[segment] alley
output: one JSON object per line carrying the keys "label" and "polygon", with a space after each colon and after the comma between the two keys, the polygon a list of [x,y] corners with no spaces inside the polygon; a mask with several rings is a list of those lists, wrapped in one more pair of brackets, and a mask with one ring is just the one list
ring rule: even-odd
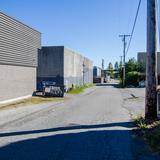
{"label": "alley", "polygon": [[[41,105],[37,106],[37,111],[34,107],[24,108],[17,113],[11,110],[9,111],[2,111],[0,114],[3,118],[0,125],[1,130],[0,135],[0,159],[5,160],[26,160],[30,159],[35,160],[133,160],[134,158],[132,151],[132,142],[131,131],[133,124],[131,123],[129,113],[123,106],[123,99],[120,90],[112,85],[106,86],[99,86],[89,89],[84,93],[60,103],[47,105],[42,107]],[[24,116],[24,112],[29,115]],[[34,112],[28,111],[33,109]],[[11,117],[7,116],[11,113]]]}

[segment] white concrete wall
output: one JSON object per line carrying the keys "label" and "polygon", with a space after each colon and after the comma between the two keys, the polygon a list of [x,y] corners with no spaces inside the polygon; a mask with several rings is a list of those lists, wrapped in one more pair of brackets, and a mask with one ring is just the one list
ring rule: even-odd
{"label": "white concrete wall", "polygon": [[[64,49],[64,84],[69,87],[71,87],[73,83],[73,85],[82,85],[84,80],[85,85],[87,83],[92,83],[93,81],[93,62],[87,58],[69,49],[65,48]],[[84,67],[83,65],[84,63]],[[84,70],[84,74],[83,72]]]}
{"label": "white concrete wall", "polygon": [[5,101],[11,99],[15,99],[15,98],[27,96],[32,94],[36,89],[36,68],[34,67],[28,67],[9,65],[0,65],[0,101]]}

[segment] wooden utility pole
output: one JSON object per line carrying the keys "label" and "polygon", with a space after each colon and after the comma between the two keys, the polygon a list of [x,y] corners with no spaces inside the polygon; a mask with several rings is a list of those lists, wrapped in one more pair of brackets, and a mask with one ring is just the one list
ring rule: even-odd
{"label": "wooden utility pole", "polygon": [[123,45],[124,45],[123,52],[123,68],[122,66],[123,70],[123,87],[125,87],[125,63],[126,49],[126,43],[127,45],[126,41],[126,37],[130,37],[132,35],[119,35],[119,37],[122,37]]}
{"label": "wooden utility pole", "polygon": [[122,57],[124,56],[120,56],[120,62],[121,66],[120,66],[122,69]]}
{"label": "wooden utility pole", "polygon": [[145,118],[148,119],[153,119],[157,118],[157,32],[156,27],[157,23],[156,16],[156,0],[147,0],[147,48],[146,67],[146,95],[145,114]]}
{"label": "wooden utility pole", "polygon": [[102,70],[104,70],[104,59],[102,59]]}
{"label": "wooden utility pole", "polygon": [[83,65],[82,63],[83,68],[83,72],[82,70],[83,76],[83,86],[85,83],[85,63],[83,59]]}

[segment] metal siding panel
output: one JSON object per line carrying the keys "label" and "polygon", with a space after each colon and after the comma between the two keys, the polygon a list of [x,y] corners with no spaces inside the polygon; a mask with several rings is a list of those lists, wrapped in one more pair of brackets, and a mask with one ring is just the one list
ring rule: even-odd
{"label": "metal siding panel", "polygon": [[38,49],[40,49],[41,45],[41,34],[35,30],[21,23],[16,20],[11,18],[0,12],[0,64],[4,64],[19,65],[25,66],[36,67],[37,65],[37,59]]}

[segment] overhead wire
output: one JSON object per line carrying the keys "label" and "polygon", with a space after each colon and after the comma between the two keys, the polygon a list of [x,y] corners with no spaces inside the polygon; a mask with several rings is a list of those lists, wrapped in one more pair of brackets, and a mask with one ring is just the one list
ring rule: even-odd
{"label": "overhead wire", "polygon": [[133,36],[136,24],[139,12],[141,4],[141,0],[139,0],[138,6],[137,9],[135,18],[133,26],[131,33],[131,34],[128,45],[126,52],[126,56],[128,52],[130,47]]}
{"label": "overhead wire", "polygon": [[126,27],[127,29],[126,28],[127,34],[130,30],[131,25],[132,26],[131,22],[132,22],[133,13],[133,9],[134,7],[132,3],[129,3],[128,10],[127,8],[128,17],[128,21],[126,22],[128,22]]}

